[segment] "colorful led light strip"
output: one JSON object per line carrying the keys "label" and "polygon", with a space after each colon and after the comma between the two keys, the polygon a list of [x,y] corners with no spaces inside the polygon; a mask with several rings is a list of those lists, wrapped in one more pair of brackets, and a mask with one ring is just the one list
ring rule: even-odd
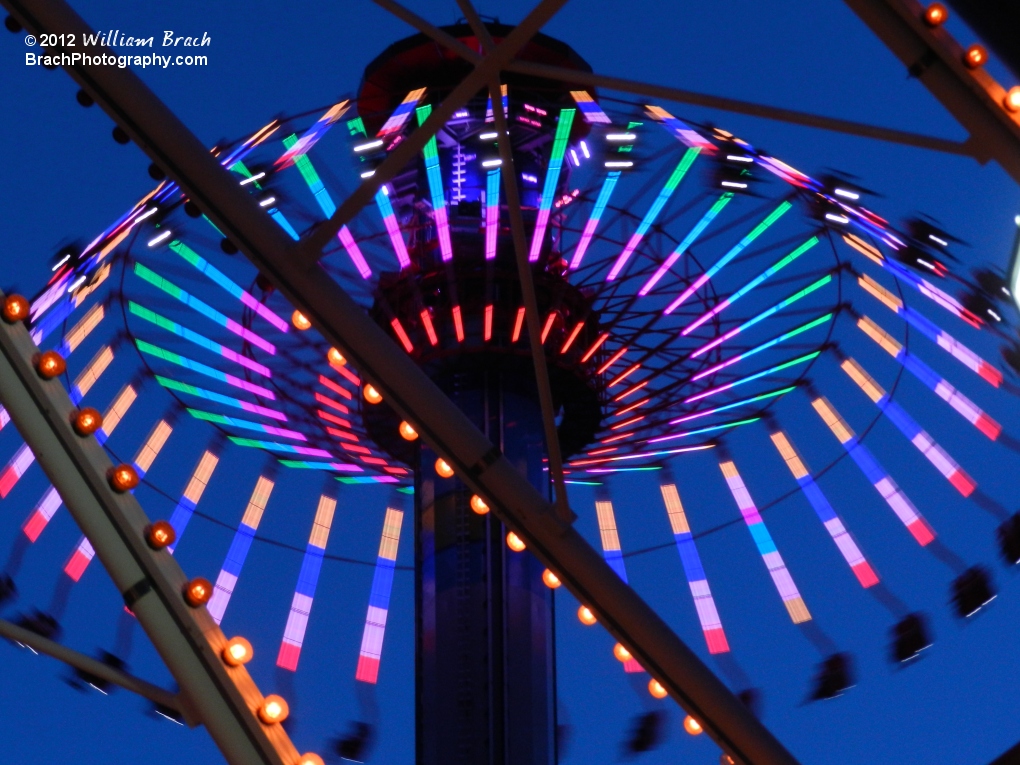
{"label": "colorful led light strip", "polygon": [[685,237],[656,272],[640,289],[638,295],[645,296],[657,284],[694,242],[729,202],[734,197],[733,193],[727,192],[722,195],[703,216]]}
{"label": "colorful led light strip", "polygon": [[706,283],[787,212],[793,206],[789,201],[783,201],[772,213],[742,239],[703,274],[693,281],[690,286],[664,310],[664,315],[669,315],[681,305]]}
{"label": "colorful led light strip", "polygon": [[243,516],[232,541],[222,568],[217,578],[213,593],[207,605],[207,609],[215,622],[220,624],[242,570],[245,560],[276,482],[264,475],[259,477]]}
{"label": "colorful led light strip", "polygon": [[79,404],[83,398],[113,361],[115,354],[109,345],[104,344],[76,379],[69,392],[69,397],[75,405]]}
{"label": "colorful led light strip", "polygon": [[735,465],[732,461],[722,461],[720,466],[728,486],[739,508],[754,541],[793,623],[798,624],[811,620],[811,615],[790,574]]}
{"label": "colorful led light strip", "polygon": [[681,331],[681,336],[686,336],[728,307],[803,254],[819,243],[818,237],[811,237],[809,240],[783,258],[729,297],[719,302],[712,308]]}
{"label": "colorful led light strip", "polygon": [[182,393],[194,396],[280,421],[288,421],[284,413],[245,401],[213,392],[185,383],[161,376],[155,374],[154,378],[162,387]]}
{"label": "colorful led light strip", "polygon": [[826,398],[820,397],[812,400],[812,406],[841,443],[865,476],[876,488],[899,519],[919,544],[925,546],[935,539],[935,533],[916,508],[865,446],[859,442],[854,433]]}
{"label": "colorful led light strip", "polygon": [[841,365],[842,369],[883,412],[907,438],[964,497],[969,496],[977,486],[976,482],[964,472],[948,453],[932,439],[908,413],[886,393],[858,362],[851,358],[846,358]]}
{"label": "colorful led light strip", "polygon": [[900,280],[908,283],[923,295],[975,328],[981,328],[982,320],[964,307],[952,296],[913,273],[903,266],[887,258],[876,248],[857,237],[853,235],[844,235],[843,239],[849,246],[892,274]]}
{"label": "colorful led light strip", "polygon": [[375,200],[401,269],[405,269],[410,266],[410,261],[404,240],[391,203],[384,186],[376,192]]}
{"label": "colorful led light strip", "polygon": [[135,275],[168,294],[229,331],[258,347],[270,354],[275,355],[276,350],[273,344],[252,332],[237,322],[209,306],[150,269],[140,263],[136,262],[133,267]]}
{"label": "colorful led light strip", "polygon": [[562,162],[576,110],[572,108],[561,109],[547,168],[542,195],[538,211],[529,254],[529,262],[535,262],[539,258],[553,202],[556,195],[559,178],[562,166]]}
{"label": "colorful led light strip", "polygon": [[22,531],[32,544],[34,543],[62,504],[62,499],[54,486],[50,486],[44,493],[22,526]]}
{"label": "colorful led light strip", "polygon": [[861,275],[858,280],[860,286],[897,314],[944,350],[995,387],[999,387],[1003,379],[1001,371],[972,351],[928,319],[913,309],[904,305],[903,301],[867,275]]}
{"label": "colorful led light strip", "polygon": [[[327,219],[331,217],[337,208],[330,195],[310,160],[303,151],[299,153],[293,153],[293,148],[299,143],[293,135],[283,140],[285,147],[290,149],[280,161],[289,156],[293,156],[293,161],[319,205]],[[368,279],[372,273],[363,254],[346,225],[343,225],[338,233],[338,237],[362,278]]]}
{"label": "colorful led light strip", "polygon": [[223,289],[272,325],[281,332],[289,332],[289,324],[274,313],[252,295],[240,287],[186,245],[178,240],[174,240],[169,243],[169,248]]}
{"label": "colorful led light strip", "polygon": [[320,497],[308,543],[303,559],[277,659],[276,666],[296,672],[311,609],[334,515],[337,501],[324,493]]}
{"label": "colorful led light strip", "polygon": [[[433,217],[439,240],[441,256],[444,262],[451,262],[453,255],[445,196],[440,168],[436,137],[433,135],[426,144],[423,150],[427,179],[429,186],[433,211]],[[419,126],[423,124],[432,111],[432,106],[427,104],[416,108],[416,115]]]}
{"label": "colorful led light strip", "polygon": [[607,175],[600,190],[590,216],[586,223],[571,260],[569,268],[573,271],[579,267],[588,248],[614,189],[621,176],[621,172],[615,171]]}
{"label": "colorful led light strip", "polygon": [[912,354],[868,317],[864,316],[858,320],[857,326],[914,376],[939,397],[948,403],[952,408],[991,440],[996,440],[1001,432],[1002,426],[982,410],[920,359]]}
{"label": "colorful led light strip", "polygon": [[65,336],[56,351],[66,358],[79,346],[105,317],[105,303],[96,303]]}
{"label": "colorful led light strip", "polygon": [[325,450],[321,449],[267,441],[237,437],[238,436],[228,436],[230,441],[240,446],[302,455],[329,458],[334,457],[331,453]]}
{"label": "colorful led light strip", "polygon": [[740,333],[789,306],[817,290],[832,282],[832,274],[827,274],[816,281],[754,317],[731,330],[708,342],[691,353],[690,358],[695,358],[725,342]]}
{"label": "colorful led light strip", "polygon": [[661,492],[674,537],[708,649],[711,654],[725,653],[730,650],[725,634],[690,527],[675,484],[665,483],[660,486]]}
{"label": "colorful led light strip", "polygon": [[26,443],[17,449],[0,476],[0,498],[6,498],[14,486],[27,470],[35,462],[35,455]]}
{"label": "colorful led light strip", "polygon": [[377,682],[396,560],[403,517],[402,510],[389,507],[386,512],[378,555],[374,573],[371,592],[356,673],[356,680],[373,684]]}
{"label": "colorful led light strip", "polygon": [[587,92],[583,91],[570,91],[570,94],[576,103],[585,121],[591,124],[611,124],[611,120],[601,109],[595,101]]}
{"label": "colorful led light strip", "polygon": [[275,394],[267,388],[259,386],[237,377],[200,363],[136,338],[134,343],[140,352],[153,356],[211,378],[246,391],[272,400],[276,398]]}
{"label": "colorful led light strip", "polygon": [[703,371],[692,377],[690,381],[696,381],[723,369],[760,352],[772,347],[813,328],[826,323],[834,316],[831,312],[769,340],[747,351],[731,357]]}
{"label": "colorful led light strip", "polygon": [[201,335],[132,301],[128,301],[128,311],[132,314],[161,328],[187,340],[228,360],[236,363],[250,370],[266,377],[271,377],[271,371],[265,366]]}
{"label": "colorful led light strip", "polygon": [[[571,467],[581,467],[637,459],[648,459],[698,451],[714,448],[714,444],[702,444],[693,446],[664,450],[645,452],[594,459],[580,460],[573,460],[569,463]],[[760,418],[756,418],[747,422],[756,421]],[[746,424],[742,422],[736,424]],[[634,435],[630,433],[625,435]]]}
{"label": "colorful led light strip", "polygon": [[382,138],[392,134],[401,130],[418,103],[424,95],[426,89],[423,88],[414,90],[407,94],[401,103],[387,120],[377,134],[377,138]]}
{"label": "colorful led light strip", "polygon": [[752,397],[714,408],[695,412],[673,420],[668,424],[678,424],[742,406],[769,398],[783,395],[794,390],[797,386],[789,386],[773,391],[768,392]]}
{"label": "colorful led light strip", "polygon": [[95,434],[97,440],[102,446],[111,435],[139,396],[133,385],[127,383],[119,392],[103,415],[103,425]]}
{"label": "colorful led light strip", "polygon": [[634,232],[609,271],[606,280],[611,282],[619,275],[648,230],[655,222],[658,216],[688,171],[700,152],[700,148],[690,148],[686,152]]}
{"label": "colorful led light strip", "polygon": [[485,258],[488,262],[496,258],[499,227],[500,209],[499,202],[501,171],[498,167],[487,172],[486,181],[485,243]]}
{"label": "colorful led light strip", "polygon": [[362,472],[363,470],[360,466],[353,464],[313,462],[297,460],[288,460],[280,459],[280,464],[286,467],[292,468],[331,471],[356,472]]}
{"label": "colorful led light strip", "polygon": [[879,583],[879,579],[847,530],[842,520],[836,513],[785,433],[780,430],[770,434],[771,439],[802,491],[862,587],[867,588]]}
{"label": "colorful led light strip", "polygon": [[746,383],[769,376],[777,372],[812,360],[820,355],[821,351],[815,351],[766,369],[735,381],[712,388],[686,398],[683,403],[688,404]]}
{"label": "colorful led light strip", "polygon": [[653,439],[649,439],[646,443],[659,443],[700,434],[725,430],[758,421],[760,417],[752,417],[744,419],[684,432],[657,437]]}
{"label": "colorful led light strip", "polygon": [[[132,464],[139,478],[143,478],[150,468],[171,434],[173,429],[168,420],[162,419],[154,427],[136,455]],[[64,573],[74,582],[78,582],[95,556],[94,548],[86,537],[82,536],[64,568]]]}
{"label": "colorful led light strip", "polygon": [[297,157],[305,155],[333,124],[340,120],[349,109],[351,104],[350,100],[345,99],[332,107],[309,128],[299,139],[294,139],[289,145],[285,139],[286,152],[273,164],[277,170],[283,169],[293,162],[297,163]]}
{"label": "colorful led light strip", "polygon": [[599,527],[604,559],[624,582],[628,581],[612,504],[607,498],[595,501],[596,514]]}
{"label": "colorful led light strip", "polygon": [[175,532],[176,541],[167,547],[171,554],[179,543],[219,461],[219,455],[214,451],[208,448],[200,458],[185,489],[172,514],[169,521]]}
{"label": "colorful led light strip", "polygon": [[646,110],[649,115],[673,133],[683,143],[689,147],[714,152],[717,147],[685,123],[675,117],[661,107],[646,104]]}
{"label": "colorful led light strip", "polygon": [[187,412],[196,419],[221,425],[260,432],[281,437],[290,438],[303,442],[308,440],[305,435],[297,431],[271,426],[256,422],[188,408]]}

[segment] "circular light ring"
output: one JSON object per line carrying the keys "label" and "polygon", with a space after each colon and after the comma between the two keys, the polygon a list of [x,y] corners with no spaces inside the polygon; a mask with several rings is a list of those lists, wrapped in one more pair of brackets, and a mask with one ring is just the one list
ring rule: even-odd
{"label": "circular light ring", "polygon": [[648,684],[649,693],[656,699],[664,699],[669,694],[657,679],[651,678]]}
{"label": "circular light ring", "polygon": [[140,479],[137,472],[134,467],[125,463],[122,463],[111,470],[109,476],[109,483],[114,490],[122,493],[130,491],[138,486]]}
{"label": "circular light ring", "polygon": [[211,597],[213,592],[213,584],[208,580],[201,577],[197,577],[185,584],[183,593],[185,601],[192,607],[196,608],[207,603]]}
{"label": "circular light ring", "polygon": [[923,13],[923,19],[927,25],[934,28],[942,25],[948,18],[948,11],[942,3],[935,2],[928,6]]}
{"label": "circular light ring", "polygon": [[40,354],[36,360],[36,370],[40,377],[48,380],[63,374],[66,370],[66,361],[57,351],[50,350]]}
{"label": "circular light ring", "polygon": [[259,708],[258,713],[259,718],[266,724],[272,724],[279,723],[285,720],[289,714],[289,706],[283,698],[277,695],[273,694],[266,697],[265,698]]}
{"label": "circular light ring", "polygon": [[969,68],[976,69],[984,65],[987,61],[987,52],[985,48],[979,44],[974,44],[967,48],[963,56],[963,63]]}
{"label": "circular light ring", "polygon": [[72,427],[79,436],[86,437],[91,435],[100,429],[103,424],[103,419],[101,413],[96,409],[89,407],[84,407],[75,414],[72,420]]}
{"label": "circular light ring", "polygon": [[6,322],[12,324],[17,322],[26,320],[29,316],[30,312],[30,304],[26,298],[17,294],[12,294],[5,297],[3,312],[3,317]]}
{"label": "circular light ring", "polygon": [[161,550],[173,544],[176,539],[176,533],[172,525],[168,522],[164,520],[158,520],[151,524],[146,528],[145,535],[148,545],[155,550]]}
{"label": "circular light ring", "polygon": [[242,637],[236,636],[228,641],[222,652],[222,656],[225,663],[231,666],[240,666],[249,662],[253,657],[253,649],[249,641]]}

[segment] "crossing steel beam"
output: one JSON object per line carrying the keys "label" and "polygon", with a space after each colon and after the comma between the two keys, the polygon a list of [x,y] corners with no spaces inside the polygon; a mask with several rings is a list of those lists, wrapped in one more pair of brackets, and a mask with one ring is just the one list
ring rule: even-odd
{"label": "crossing steel beam", "polygon": [[205,608],[190,608],[181,596],[188,579],[168,550],[153,551],[144,541],[149,520],[132,493],[116,493],[107,478],[114,465],[95,437],[82,438],[71,428],[76,409],[59,378],[44,380],[36,373],[33,360],[40,352],[23,324],[0,323],[0,400],[74,519],[93,546],[101,562],[181,688],[176,704],[190,721],[204,724],[230,765],[297,765],[299,755],[280,725],[265,726],[256,716],[264,698],[244,667],[228,667],[220,656],[228,640]]}
{"label": "crossing steel beam", "polygon": [[[79,84],[283,294],[306,315],[328,342],[338,347],[364,378],[381,391],[388,402],[456,471],[460,479],[491,506],[494,514],[526,542],[530,551],[557,574],[569,591],[590,607],[600,621],[737,762],[758,765],[794,765],[797,761],[605,561],[524,477],[312,257],[300,257],[311,243],[294,244],[179,120],[130,69],[71,64],[64,67]],[[62,0],[2,0],[29,31],[89,33],[86,23]],[[187,623],[171,623],[167,618],[162,626],[176,641],[191,633]],[[521,46],[539,27],[532,23],[532,28],[507,38],[491,55],[496,55],[512,39]],[[46,402],[18,401],[36,418],[42,417]],[[468,78],[480,77],[479,90],[493,73],[480,64]],[[227,705],[220,697],[226,690],[209,686],[210,704]],[[59,443],[39,443],[41,450],[59,450]],[[118,583],[139,573],[133,569],[126,577],[118,574]],[[117,561],[103,559],[108,568]]]}

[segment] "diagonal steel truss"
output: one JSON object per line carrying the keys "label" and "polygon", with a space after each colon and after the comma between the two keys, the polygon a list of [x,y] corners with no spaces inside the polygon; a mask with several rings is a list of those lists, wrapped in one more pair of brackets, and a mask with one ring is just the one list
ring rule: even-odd
{"label": "diagonal steel truss", "polygon": [[[921,46],[942,62],[924,82],[973,134],[963,143],[611,77],[519,61],[514,57],[567,0],[543,0],[500,44],[494,44],[468,0],[458,2],[482,43],[483,51],[472,50],[392,0],[374,1],[475,65],[473,71],[344,203],[300,242],[293,245],[240,189],[191,133],[130,70],[76,65],[65,69],[236,245],[385,396],[389,402],[492,508],[594,613],[607,628],[738,763],[796,763],[784,748],[571,527],[556,440],[549,436],[551,469],[557,488],[557,513],[318,265],[322,250],[394,174],[413,160],[436,131],[468,100],[486,88],[498,102],[500,72],[506,70],[691,103],[986,160],[993,157],[1020,181],[1020,123],[998,105],[994,83],[968,81],[952,64],[952,41],[918,27],[915,0],[846,0],[905,61]],[[117,497],[104,490],[102,458],[84,459],[68,428],[52,411],[69,411],[69,400],[44,401],[29,363],[32,351],[15,330],[0,332],[0,375],[5,400],[21,397],[16,424],[63,495],[76,519],[86,529],[104,565],[124,592],[144,580],[156,597],[140,598],[136,613],[182,687],[181,704],[192,720],[206,725],[229,762],[298,763],[297,754],[284,734],[261,725],[253,713],[261,696],[243,670],[223,682],[224,668],[214,654],[224,639],[203,611],[183,612],[178,591],[184,575],[170,558],[154,568],[139,547],[144,515],[135,503],[125,515]],[[32,33],[92,31],[63,0],[1,0],[17,20]],[[513,173],[503,173],[526,297],[530,283],[519,203]],[[549,390],[542,352],[534,353],[539,389]],[[527,310],[531,338],[539,337],[537,311]],[[552,420],[551,402],[542,399],[548,437]],[[499,145],[505,165],[513,161],[504,139]]]}

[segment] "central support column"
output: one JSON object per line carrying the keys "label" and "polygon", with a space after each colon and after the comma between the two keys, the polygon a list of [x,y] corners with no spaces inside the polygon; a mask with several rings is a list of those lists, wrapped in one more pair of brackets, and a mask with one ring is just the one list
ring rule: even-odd
{"label": "central support column", "polygon": [[[417,656],[418,765],[552,765],[555,761],[555,694],[552,593],[542,582],[543,565],[528,552],[515,552],[506,547],[506,529],[493,514],[478,515],[470,507],[471,492],[456,478],[443,478],[435,472],[436,454],[422,445],[416,486]],[[510,382],[504,372],[476,370],[453,375],[442,385],[450,397],[539,491],[548,495],[548,477],[543,461],[545,453],[539,404],[532,393]]]}

